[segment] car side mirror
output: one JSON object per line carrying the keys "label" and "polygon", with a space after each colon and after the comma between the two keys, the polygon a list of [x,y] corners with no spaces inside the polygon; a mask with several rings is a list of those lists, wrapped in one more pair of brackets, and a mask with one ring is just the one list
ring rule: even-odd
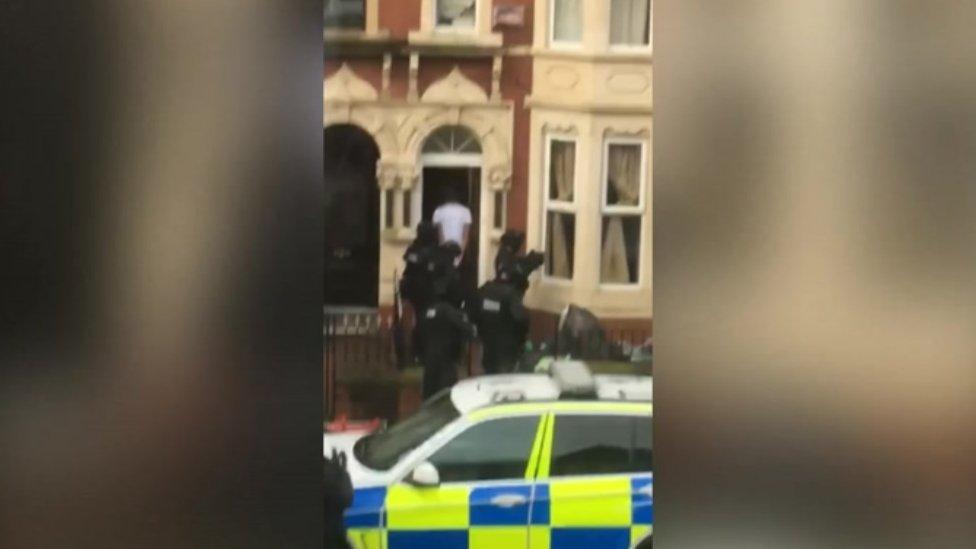
{"label": "car side mirror", "polygon": [[439,474],[435,466],[429,462],[425,461],[417,466],[408,477],[409,483],[419,487],[434,487],[440,484]]}

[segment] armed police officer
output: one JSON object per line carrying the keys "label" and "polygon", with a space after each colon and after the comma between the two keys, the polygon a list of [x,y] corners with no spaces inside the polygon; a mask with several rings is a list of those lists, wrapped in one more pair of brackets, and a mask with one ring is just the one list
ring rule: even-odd
{"label": "armed police officer", "polygon": [[464,343],[475,338],[477,331],[461,307],[461,289],[455,262],[461,251],[455,242],[448,242],[438,247],[429,266],[429,271],[432,275],[432,299],[425,309],[418,311],[417,331],[420,348],[418,353],[424,368],[422,395],[425,400],[439,391],[456,383],[458,368]]}
{"label": "armed police officer", "polygon": [[525,239],[525,232],[509,229],[501,236],[498,253],[496,254],[495,265],[495,277],[501,277],[503,272],[511,270],[519,256],[519,251],[524,243]]}
{"label": "armed police officer", "polygon": [[542,255],[537,252],[531,252],[526,255],[518,255],[518,249],[524,240],[522,233],[510,230],[503,238],[503,245],[496,260],[496,277],[482,286],[478,291],[477,296],[469,308],[477,324],[482,343],[482,368],[489,374],[512,372],[523,351],[529,327],[529,318],[522,301],[527,288],[529,275],[542,264]]}
{"label": "armed police officer", "polygon": [[415,239],[408,247],[403,257],[405,264],[404,272],[400,281],[400,295],[410,303],[415,312],[425,309],[430,303],[433,298],[433,263],[438,247],[438,228],[429,221],[421,221],[417,226]]}

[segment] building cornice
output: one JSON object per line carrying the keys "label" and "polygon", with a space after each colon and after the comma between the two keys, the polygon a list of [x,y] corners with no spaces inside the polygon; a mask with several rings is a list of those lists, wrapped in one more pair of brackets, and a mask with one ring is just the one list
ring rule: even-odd
{"label": "building cornice", "polygon": [[484,109],[509,110],[513,108],[515,102],[511,100],[504,100],[497,102],[458,102],[409,100],[397,98],[384,99],[380,98],[375,100],[328,101],[324,105],[331,108],[339,106],[352,108],[357,107],[402,108],[427,107],[450,109],[458,108],[463,109],[471,108]]}
{"label": "building cornice", "polygon": [[537,99],[531,96],[527,96],[525,100],[525,109],[542,109],[584,113],[599,114],[616,114],[649,115],[653,115],[653,107],[650,105],[644,106],[631,104],[586,102],[586,103],[579,102],[575,103],[541,99]]}
{"label": "building cornice", "polygon": [[649,50],[608,50],[597,52],[584,50],[570,49],[532,48],[527,54],[538,58],[583,61],[598,63],[653,63],[653,53]]}

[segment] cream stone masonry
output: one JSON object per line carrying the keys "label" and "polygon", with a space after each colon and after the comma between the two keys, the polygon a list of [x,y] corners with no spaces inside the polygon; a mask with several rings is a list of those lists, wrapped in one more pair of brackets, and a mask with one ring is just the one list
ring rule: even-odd
{"label": "cream stone masonry", "polygon": [[[507,192],[511,186],[512,162],[513,107],[510,101],[492,100],[487,91],[467,77],[456,67],[448,74],[428,87],[418,99],[402,101],[385,98],[368,82],[357,75],[347,64],[343,65],[324,82],[324,127],[337,124],[352,124],[360,127],[373,136],[380,152],[377,168],[377,182],[380,190],[393,190],[393,204],[387,204],[386,192],[381,192],[381,211],[377,222],[381,224],[379,303],[388,306],[393,300],[394,271],[402,270],[402,255],[415,233],[415,225],[420,217],[420,197],[422,193],[422,170],[421,149],[428,135],[442,126],[461,125],[471,130],[479,140],[482,148],[481,159],[480,250],[481,280],[485,279],[497,248],[498,232],[491,227],[495,204],[492,191]],[[411,219],[408,227],[403,214],[407,192],[410,196]],[[386,228],[383,224],[389,207],[393,208],[393,229]]]}
{"label": "cream stone masonry", "polygon": [[[612,46],[609,42],[610,0],[586,0],[581,3],[582,30],[579,44],[551,44],[552,0],[535,0],[533,58],[533,89],[525,104],[531,109],[527,238],[528,246],[543,250],[545,243],[547,175],[546,148],[549,137],[572,136],[576,143],[576,179],[574,265],[572,280],[564,280],[541,276],[534,280],[526,297],[526,304],[533,308],[557,312],[570,303],[581,305],[606,318],[648,318],[652,307],[652,153],[652,46]],[[639,273],[637,284],[601,284],[603,224],[603,200],[607,141],[616,139],[642,145],[644,153],[642,203],[636,210],[641,215]]]}

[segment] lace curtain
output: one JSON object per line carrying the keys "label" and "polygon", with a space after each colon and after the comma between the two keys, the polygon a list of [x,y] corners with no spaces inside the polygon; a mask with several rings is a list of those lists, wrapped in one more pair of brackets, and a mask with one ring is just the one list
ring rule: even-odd
{"label": "lace curtain", "polygon": [[559,41],[576,42],[581,40],[582,28],[581,0],[555,0],[553,19],[553,39]]}
{"label": "lace curtain", "polygon": [[[565,202],[572,202],[574,198],[575,160],[575,143],[553,141],[551,145],[550,158],[550,200]],[[562,278],[572,278],[572,266],[570,260],[570,250],[573,243],[567,232],[565,218],[572,214],[563,214],[556,212],[550,212],[550,249],[549,253],[550,265],[550,275]]]}
{"label": "lace curtain", "polygon": [[[608,165],[607,206],[638,206],[640,198],[641,160],[641,147],[634,145],[610,145],[609,150]],[[637,281],[635,261],[635,272],[631,270],[628,252],[639,255],[638,242],[628,244],[624,229],[624,215],[612,215],[607,218],[601,262],[601,281],[611,283],[632,283]]]}
{"label": "lace curtain", "polygon": [[649,43],[649,17],[651,0],[611,0],[610,43],[622,45],[644,45]]}

